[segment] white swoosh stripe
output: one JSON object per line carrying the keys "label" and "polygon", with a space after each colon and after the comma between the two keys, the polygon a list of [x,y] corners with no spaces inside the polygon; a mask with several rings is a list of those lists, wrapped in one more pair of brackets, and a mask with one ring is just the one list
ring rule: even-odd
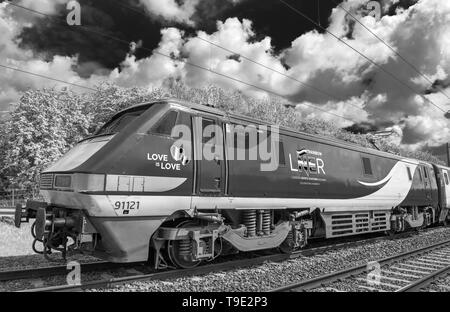
{"label": "white swoosh stripe", "polygon": [[357,182],[365,186],[370,186],[370,187],[374,186],[378,186],[383,184],[389,180],[392,176],[394,168],[393,168],[387,176],[383,179],[377,182],[370,183],[357,180],[359,181]]}
{"label": "white swoosh stripe", "polygon": [[[398,167],[401,166],[402,162],[397,162],[391,170],[386,177],[381,180],[377,182],[370,183],[357,180],[359,183],[365,186],[370,186],[370,187],[382,185],[383,184],[390,180],[396,171],[400,170],[402,170]],[[412,172],[414,175],[415,169],[418,163],[414,163],[412,166],[413,168]]]}

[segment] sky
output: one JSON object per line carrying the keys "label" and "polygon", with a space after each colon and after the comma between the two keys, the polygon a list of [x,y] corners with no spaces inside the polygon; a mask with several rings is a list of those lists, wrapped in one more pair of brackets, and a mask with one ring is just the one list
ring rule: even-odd
{"label": "sky", "polygon": [[[310,0],[306,1],[282,0],[79,0],[82,26],[68,26],[66,22],[68,0],[14,0],[12,5],[3,0],[0,4],[0,64],[55,78],[91,88],[103,81],[110,81],[124,87],[138,86],[150,89],[161,86],[170,78],[176,78],[193,87],[216,84],[226,89],[238,90],[250,96],[261,97],[275,93],[286,99],[306,118],[321,118],[357,132],[372,130],[393,130],[392,141],[407,149],[432,151],[436,155],[445,154],[444,144],[450,141],[449,120],[443,116],[450,108],[450,1],[434,0]],[[65,84],[0,67],[0,111],[8,111],[24,90],[48,87],[62,88]],[[223,75],[218,75],[196,67],[201,66]],[[357,18],[356,22],[346,11]]]}

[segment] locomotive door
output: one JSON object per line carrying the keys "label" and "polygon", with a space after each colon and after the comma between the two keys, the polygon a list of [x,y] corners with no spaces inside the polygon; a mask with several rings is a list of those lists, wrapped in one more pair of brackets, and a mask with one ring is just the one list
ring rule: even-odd
{"label": "locomotive door", "polygon": [[442,169],[434,165],[433,164],[434,169],[437,174],[436,177],[438,181],[438,192],[439,204],[441,208],[442,209],[446,207],[447,207],[447,201],[446,194],[448,194],[449,184],[448,172],[444,169]]}
{"label": "locomotive door", "polygon": [[423,166],[422,169],[423,169],[424,177],[424,186],[426,198],[427,201],[431,201],[432,199],[431,193],[432,189],[430,173],[430,169],[425,166]]}
{"label": "locomotive door", "polygon": [[448,170],[442,169],[443,191],[441,195],[442,197],[442,207],[450,207],[450,178]]}
{"label": "locomotive door", "polygon": [[217,196],[223,194],[225,182],[224,175],[225,169],[224,148],[224,144],[222,128],[222,123],[217,119],[213,117],[195,117],[196,133],[194,134],[196,138],[196,152],[198,168],[197,175],[197,190],[199,194],[210,196]]}

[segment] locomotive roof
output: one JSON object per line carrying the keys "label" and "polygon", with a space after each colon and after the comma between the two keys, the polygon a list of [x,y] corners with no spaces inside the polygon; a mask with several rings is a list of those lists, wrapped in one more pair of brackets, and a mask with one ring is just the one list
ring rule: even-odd
{"label": "locomotive roof", "polygon": [[[314,141],[318,141],[322,143],[329,144],[359,151],[365,153],[402,160],[418,161],[423,164],[427,164],[431,166],[430,162],[410,158],[401,156],[367,147],[364,147],[354,143],[338,139],[317,134],[311,134],[299,131],[288,127],[280,126],[279,128],[281,133],[292,136]],[[133,105],[117,113],[119,114],[132,108],[155,104],[163,104],[168,103],[177,104],[196,111],[199,111],[216,115],[223,117],[227,117],[232,121],[234,120],[255,123],[253,124],[272,125],[265,121],[239,114],[226,112],[211,106],[194,103],[178,99],[170,98],[165,98],[157,100]],[[443,164],[438,166],[446,168]]]}

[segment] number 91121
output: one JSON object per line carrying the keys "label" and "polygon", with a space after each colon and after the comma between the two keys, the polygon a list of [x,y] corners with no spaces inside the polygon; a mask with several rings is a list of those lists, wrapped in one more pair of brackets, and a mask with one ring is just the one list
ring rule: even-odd
{"label": "number 91121", "polygon": [[137,211],[140,207],[140,202],[138,201],[116,201],[114,205],[115,209],[117,210],[121,209],[122,210],[130,210],[137,209]]}

